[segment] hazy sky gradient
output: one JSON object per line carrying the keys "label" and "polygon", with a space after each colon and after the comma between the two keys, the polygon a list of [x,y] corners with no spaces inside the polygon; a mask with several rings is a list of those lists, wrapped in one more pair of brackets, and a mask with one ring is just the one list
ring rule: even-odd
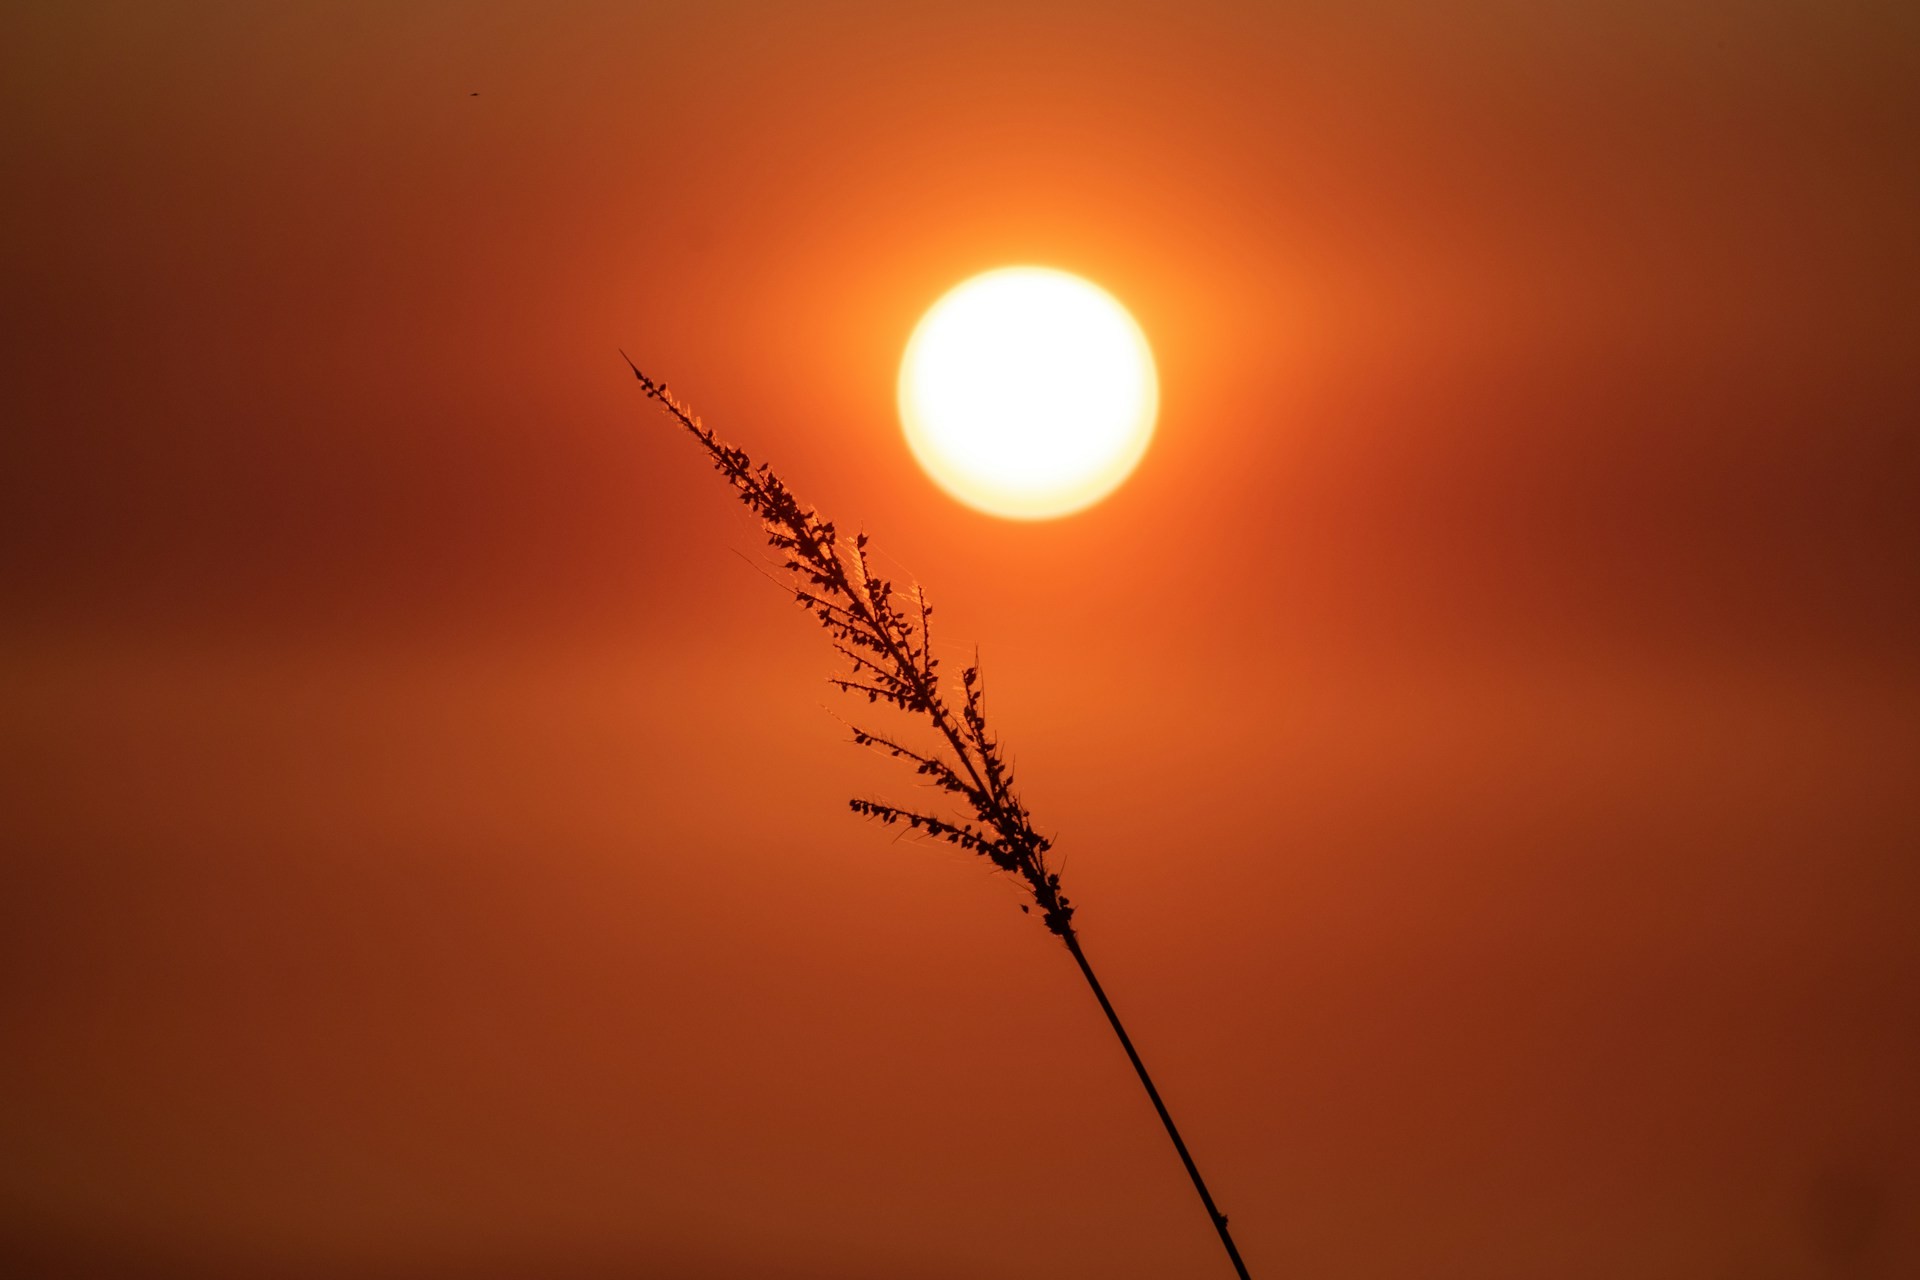
{"label": "hazy sky gradient", "polygon": [[[639,398],[617,346],[930,589],[955,656],[978,644],[1028,802],[1059,843],[1087,947],[1161,1082],[1257,1276],[1819,1280],[1920,1270],[1920,800],[1920,154],[1920,18],[1899,4],[1230,5],[1166,4],[14,4],[0,20],[0,376],[0,813],[0,1269],[27,1275],[870,1277],[1202,1276],[1226,1269],[1163,1135],[1065,955],[982,865],[857,823],[846,796],[913,797],[910,780],[845,744],[821,639],[756,571],[758,537],[722,484]],[[1015,261],[1079,271],[1126,301],[1156,346],[1161,432],[1137,474],[1101,507],[1053,525],[1000,523],[948,501],[911,463],[892,409],[896,361],[923,308],[962,277]]]}

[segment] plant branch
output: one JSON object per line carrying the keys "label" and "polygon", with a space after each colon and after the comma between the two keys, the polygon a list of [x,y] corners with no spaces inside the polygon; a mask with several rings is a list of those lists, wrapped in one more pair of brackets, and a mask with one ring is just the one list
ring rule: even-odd
{"label": "plant branch", "polygon": [[829,678],[841,690],[923,716],[945,746],[918,752],[885,735],[854,727],[854,741],[901,759],[971,810],[973,821],[958,821],[873,800],[852,799],[850,809],[882,824],[904,824],[980,856],[1021,878],[1047,929],[1062,939],[1099,1003],[1169,1135],[1240,1279],[1249,1279],[1229,1230],[1156,1087],[1081,949],[1072,921],[1074,911],[1046,857],[1053,843],[1038,832],[1014,787],[1013,772],[986,721],[984,688],[978,658],[960,673],[957,707],[946,702],[931,647],[929,603],[917,585],[910,596],[911,612],[895,607],[893,585],[870,571],[865,533],[857,534],[846,551],[833,524],[805,506],[765,464],[755,464],[743,450],[722,443],[661,383],[650,378],[627,360],[644,391],[695,437],[744,503],[753,510],[791,578],[785,586],[826,631],[852,670]]}

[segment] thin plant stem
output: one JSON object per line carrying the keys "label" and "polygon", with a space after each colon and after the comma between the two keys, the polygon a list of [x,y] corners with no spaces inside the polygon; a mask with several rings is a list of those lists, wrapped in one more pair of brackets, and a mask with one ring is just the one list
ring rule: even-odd
{"label": "thin plant stem", "polygon": [[892,735],[853,726],[853,741],[905,763],[972,816],[955,818],[875,800],[851,799],[851,810],[886,825],[901,825],[984,857],[998,870],[1018,877],[1047,929],[1062,939],[1110,1022],[1192,1181],[1240,1280],[1250,1280],[1227,1225],[1139,1055],[1081,949],[1072,919],[1075,912],[1048,857],[1053,842],[1039,832],[1016,790],[1013,766],[987,724],[985,686],[977,659],[961,671],[957,686],[940,673],[930,634],[931,607],[919,587],[897,596],[892,584],[872,571],[865,533],[845,540],[832,523],[804,504],[772,469],[718,439],[664,384],[649,377],[627,360],[644,391],[697,440],[742,501],[759,517],[769,544],[781,558],[793,599],[825,629],[852,670],[829,679],[840,690],[921,718],[936,732],[940,744],[920,750]]}
{"label": "thin plant stem", "polygon": [[1075,932],[1070,929],[1062,938],[1099,1003],[1167,1132],[1240,1279],[1251,1280],[1229,1231],[1227,1216],[1219,1211],[1176,1125],[1113,1006],[1084,954]]}

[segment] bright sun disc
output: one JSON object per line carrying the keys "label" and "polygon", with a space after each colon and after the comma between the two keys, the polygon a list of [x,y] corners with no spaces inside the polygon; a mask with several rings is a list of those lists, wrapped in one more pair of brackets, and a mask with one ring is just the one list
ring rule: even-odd
{"label": "bright sun disc", "polygon": [[1152,436],[1158,405],[1157,375],[1146,337],[1124,307],[1104,290],[1076,276],[1044,267],[1009,267],[973,277],[946,293],[923,317],[908,343],[899,375],[899,406],[907,440],[916,458],[940,487],[969,506],[1003,517],[1038,520],[1062,516],[1093,505],[1121,485],[1142,457]]}

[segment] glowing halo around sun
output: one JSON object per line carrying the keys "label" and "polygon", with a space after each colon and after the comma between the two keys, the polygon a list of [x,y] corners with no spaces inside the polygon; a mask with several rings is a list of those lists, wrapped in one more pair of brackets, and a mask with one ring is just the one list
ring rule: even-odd
{"label": "glowing halo around sun", "polygon": [[1153,357],[1144,334],[1125,308],[1107,292],[1079,277],[1050,268],[1019,266],[990,271],[961,283],[938,300],[917,325],[903,356],[898,387],[900,414],[911,452],[936,483],[959,501],[994,515],[1027,521],[1054,518],[1085,509],[1106,497],[1129,476],[1148,448],[1158,413],[1158,383]]}

